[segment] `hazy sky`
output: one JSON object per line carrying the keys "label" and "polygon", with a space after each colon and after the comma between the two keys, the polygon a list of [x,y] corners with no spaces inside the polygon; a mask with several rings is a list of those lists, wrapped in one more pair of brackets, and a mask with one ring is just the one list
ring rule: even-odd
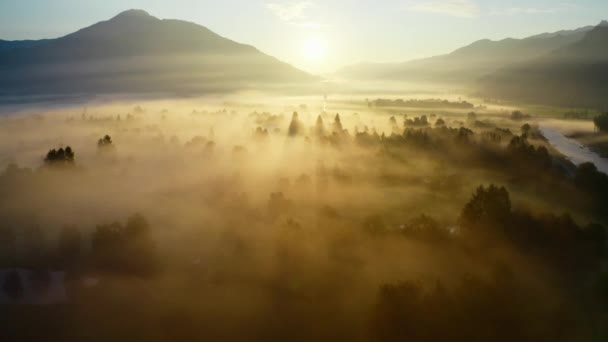
{"label": "hazy sky", "polygon": [[172,18],[192,21],[208,27],[217,33],[236,41],[253,45],[265,52],[306,70],[314,72],[328,72],[345,65],[366,61],[399,61],[445,53],[482,38],[499,39],[510,37],[523,37],[534,34],[597,24],[603,19],[608,19],[608,0],[509,0],[297,0],[293,1],[273,0],[175,0],[169,1],[147,0],[0,0],[0,39],[35,39],[61,36],[99,21],[109,19],[125,9],[140,8],[159,18]]}

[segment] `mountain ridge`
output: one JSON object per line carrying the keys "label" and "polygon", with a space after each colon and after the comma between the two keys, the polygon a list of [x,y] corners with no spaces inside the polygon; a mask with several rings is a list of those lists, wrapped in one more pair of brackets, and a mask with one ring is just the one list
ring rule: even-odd
{"label": "mountain ridge", "polygon": [[275,84],[283,82],[292,82],[296,83],[314,81],[315,77],[262,52],[250,45],[238,43],[217,34],[204,26],[190,22],[172,19],[159,19],[142,10],[129,10],[120,13],[108,20],[102,21],[55,39],[0,51],[0,72],[5,75],[0,81],[0,93],[37,94],[76,92],[96,93],[117,92],[141,92],[198,93],[206,91],[219,91],[248,87],[253,84]]}
{"label": "mountain ridge", "polygon": [[52,40],[52,39],[29,40],[16,40],[12,41],[8,40],[4,40],[0,39],[0,52],[10,50],[21,48],[26,48],[42,44],[44,44]]}
{"label": "mountain ridge", "polygon": [[342,68],[336,74],[345,78],[358,79],[384,79],[394,81],[414,81],[439,80],[448,82],[467,83],[473,84],[474,80],[508,65],[535,58],[559,48],[573,43],[581,39],[596,26],[587,26],[571,30],[563,30],[551,33],[544,33],[519,39],[513,38],[507,38],[500,40],[481,39],[446,54],[396,63],[363,63]]}
{"label": "mountain ridge", "polygon": [[479,86],[481,95],[515,101],[533,102],[553,105],[584,106],[603,108],[608,108],[608,99],[606,95],[608,91],[608,25],[599,25],[586,34],[584,38],[579,41],[532,60],[505,67],[480,79]]}

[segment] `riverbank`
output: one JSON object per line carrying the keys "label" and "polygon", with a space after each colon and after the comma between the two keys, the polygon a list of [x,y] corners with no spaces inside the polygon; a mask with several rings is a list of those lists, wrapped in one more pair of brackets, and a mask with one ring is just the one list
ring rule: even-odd
{"label": "riverbank", "polygon": [[573,139],[579,142],[598,154],[603,158],[608,158],[608,134],[604,133],[594,132],[573,132],[575,133],[568,134],[568,138]]}
{"label": "riverbank", "polygon": [[[539,127],[542,133],[551,145],[558,151],[575,164],[579,165],[586,162],[593,162],[599,170],[608,174],[608,159],[603,157],[603,154],[597,152],[592,146],[597,146],[597,141],[591,145],[591,135],[594,134],[593,129],[593,123],[587,122],[581,122],[574,125],[571,123],[566,124],[562,121],[556,120],[543,120],[539,122]],[[604,136],[607,139],[606,146],[608,149],[608,136]],[[573,136],[577,136],[576,140]],[[580,137],[588,137],[583,139]]]}

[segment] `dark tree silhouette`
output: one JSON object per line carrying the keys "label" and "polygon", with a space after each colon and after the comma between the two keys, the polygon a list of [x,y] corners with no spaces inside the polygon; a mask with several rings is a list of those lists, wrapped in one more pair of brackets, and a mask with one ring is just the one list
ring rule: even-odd
{"label": "dark tree silhouette", "polygon": [[417,127],[425,127],[429,125],[427,116],[425,115],[420,116],[422,117],[415,117],[412,119],[407,119],[405,120],[405,124],[406,126]]}
{"label": "dark tree silhouette", "polygon": [[481,186],[477,189],[472,198],[465,206],[461,214],[461,222],[464,227],[471,228],[481,225],[492,225],[504,226],[511,213],[511,203],[508,191],[503,187],[499,187],[492,184],[488,187]]}
{"label": "dark tree silhouette", "polygon": [[73,226],[64,226],[59,235],[58,244],[58,251],[59,257],[64,266],[72,265],[79,261],[81,257],[82,249],[82,237],[80,232],[77,227]]}
{"label": "dark tree silhouette", "polygon": [[47,271],[42,269],[38,269],[30,272],[30,282],[33,290],[35,294],[41,295],[46,293],[49,289],[52,281],[50,273]]}
{"label": "dark tree silhouette", "polygon": [[145,218],[140,214],[135,214],[127,219],[127,223],[125,229],[125,234],[127,239],[134,240],[141,238],[146,238],[149,236],[150,230],[149,224]]}
{"label": "dark tree silhouette", "polygon": [[258,126],[254,132],[254,139],[259,140],[257,141],[262,141],[268,138],[269,134],[268,130],[265,128],[259,127]]}
{"label": "dark tree silhouette", "polygon": [[98,148],[109,148],[113,147],[113,142],[110,136],[109,135],[105,135],[104,137],[99,139],[97,144],[98,146]]}
{"label": "dark tree silhouette", "polygon": [[[576,336],[580,334],[580,325],[571,321],[576,315],[560,306],[550,305],[551,299],[544,293],[518,281],[509,265],[498,263],[492,270],[491,275],[484,278],[472,275],[465,275],[458,281],[452,283],[437,281],[433,284],[425,284],[422,280],[383,285],[379,288],[376,304],[372,312],[371,329],[374,341],[490,341],[499,342],[522,341],[566,341],[577,340]],[[556,329],[555,326],[563,325],[564,319],[572,323]],[[546,318],[542,320],[534,320],[539,315]]]}
{"label": "dark tree silhouette", "polygon": [[149,275],[155,272],[158,266],[155,246],[150,235],[150,230],[149,225],[143,216],[137,214],[130,217],[125,226],[119,223],[115,223],[97,226],[92,238],[92,248],[94,261],[98,269],[109,272],[127,273],[142,276]]}
{"label": "dark tree silhouette", "polygon": [[363,229],[368,233],[374,235],[381,235],[387,233],[387,227],[385,221],[381,215],[375,214],[377,215],[371,215],[365,218],[363,222]]}
{"label": "dark tree silhouette", "polygon": [[449,239],[449,232],[447,229],[443,229],[435,219],[426,215],[421,215],[414,218],[402,227],[402,233],[409,237],[419,239],[428,242],[433,243]]}
{"label": "dark tree silhouette", "polygon": [[57,150],[53,149],[48,152],[44,160],[47,165],[72,165],[74,162],[75,154],[69,145],[65,149],[61,148]]}
{"label": "dark tree silhouette", "polygon": [[71,148],[70,146],[67,146],[65,150],[65,160],[69,162],[73,162],[74,160],[74,153]]}
{"label": "dark tree silhouette", "polygon": [[14,231],[10,228],[6,227],[0,227],[0,266],[12,266],[15,261],[16,253],[16,235]]}
{"label": "dark tree silhouette", "polygon": [[470,142],[470,138],[474,135],[473,131],[469,129],[464,127],[460,127],[456,136],[456,141],[462,143],[468,143]]}
{"label": "dark tree silhouette", "polygon": [[510,116],[511,120],[517,121],[524,120],[531,118],[531,116],[520,111],[513,111]]}
{"label": "dark tree silhouette", "polygon": [[292,137],[299,135],[301,131],[301,124],[298,117],[298,113],[294,112],[292,116],[292,119],[288,130],[288,134],[291,138]]}
{"label": "dark tree silhouette", "polygon": [[271,217],[275,217],[279,216],[288,212],[292,205],[292,202],[286,198],[282,192],[277,192],[275,193],[271,193],[268,203],[268,207],[269,213]]}
{"label": "dark tree silhouette", "polygon": [[467,123],[470,125],[474,124],[477,120],[477,114],[474,112],[469,112],[467,115]]}
{"label": "dark tree silhouette", "polygon": [[391,126],[395,126],[398,125],[397,122],[396,118],[393,116],[392,115],[389,119],[389,123]]}
{"label": "dark tree silhouette", "polygon": [[17,271],[11,271],[6,275],[3,286],[3,290],[7,295],[13,299],[19,299],[23,297],[24,291],[23,284],[20,276]]}
{"label": "dark tree silhouette", "polygon": [[30,266],[40,267],[45,266],[48,261],[47,254],[47,247],[48,249],[47,239],[44,233],[40,227],[36,225],[30,228],[24,230],[23,239],[23,251],[25,252],[27,263]]}
{"label": "dark tree silhouette", "polygon": [[594,118],[594,123],[596,128],[601,132],[608,132],[608,112],[600,115]]}
{"label": "dark tree silhouette", "polygon": [[319,137],[325,136],[326,133],[325,130],[323,119],[321,115],[318,115],[315,126],[315,134]]}
{"label": "dark tree silhouette", "polygon": [[536,147],[530,144],[524,135],[522,136],[514,136],[510,141],[507,149],[517,161],[522,162],[532,163],[539,167],[545,168],[550,167],[552,163],[552,159],[547,148],[543,145]]}
{"label": "dark tree silhouette", "polygon": [[333,126],[333,132],[338,134],[342,134],[343,132],[343,128],[339,114],[339,113],[335,115]]}

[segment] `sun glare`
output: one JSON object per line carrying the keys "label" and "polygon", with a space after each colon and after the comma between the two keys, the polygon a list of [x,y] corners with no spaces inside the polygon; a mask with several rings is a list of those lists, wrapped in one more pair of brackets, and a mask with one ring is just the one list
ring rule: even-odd
{"label": "sun glare", "polygon": [[327,53],[327,43],[325,39],[318,37],[313,36],[308,38],[305,42],[303,48],[303,52],[305,57],[310,60],[320,60],[324,59]]}

